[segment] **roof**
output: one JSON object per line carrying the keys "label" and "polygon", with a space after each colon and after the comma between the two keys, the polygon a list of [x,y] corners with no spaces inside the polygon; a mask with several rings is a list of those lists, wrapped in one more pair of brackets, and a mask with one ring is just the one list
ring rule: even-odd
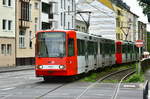
{"label": "roof", "polygon": [[108,0],[97,0],[109,8],[113,10],[114,10],[112,3]]}

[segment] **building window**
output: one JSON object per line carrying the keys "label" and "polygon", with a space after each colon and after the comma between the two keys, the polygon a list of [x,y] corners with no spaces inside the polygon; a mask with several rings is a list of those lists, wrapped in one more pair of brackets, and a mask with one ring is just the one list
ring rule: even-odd
{"label": "building window", "polygon": [[39,18],[35,17],[35,32],[37,32],[37,27],[38,19]]}
{"label": "building window", "polygon": [[80,31],[80,26],[78,24],[76,27],[77,31]]}
{"label": "building window", "polygon": [[8,6],[11,6],[11,0],[8,0]]}
{"label": "building window", "polygon": [[4,21],[2,22],[3,24],[3,28],[2,26],[3,30],[6,30],[6,20],[2,20]]}
{"label": "building window", "polygon": [[39,7],[38,3],[36,1],[35,5],[35,9],[38,9]]}
{"label": "building window", "polygon": [[64,9],[66,9],[66,0],[64,0]]}
{"label": "building window", "polygon": [[70,22],[68,22],[68,29],[70,29]]}
{"label": "building window", "polygon": [[19,37],[19,48],[25,48],[25,30],[20,30]]}
{"label": "building window", "polygon": [[29,34],[29,48],[32,48],[32,31],[30,31]]}
{"label": "building window", "polygon": [[72,28],[74,28],[74,17],[72,15]]}
{"label": "building window", "polygon": [[72,11],[74,11],[74,1],[72,0]]}
{"label": "building window", "polygon": [[68,6],[68,15],[70,15],[70,6]]}
{"label": "building window", "polygon": [[7,55],[6,54],[6,44],[2,44],[1,47],[1,54]]}
{"label": "building window", "polygon": [[12,1],[10,0],[3,0],[3,5],[7,6],[11,6],[12,5]]}
{"label": "building window", "polygon": [[52,22],[46,23],[47,22],[42,22],[42,30],[51,29],[52,27]]}
{"label": "building window", "polygon": [[50,5],[46,3],[43,3],[42,1],[42,12],[45,13],[49,14],[50,12]]}
{"label": "building window", "polygon": [[2,27],[3,30],[12,30],[12,21],[11,20],[7,20],[3,19],[2,24],[3,24]]}
{"label": "building window", "polygon": [[82,27],[82,32],[86,32],[85,29],[85,27]]}
{"label": "building window", "polygon": [[29,11],[29,21],[33,20],[32,19],[32,10],[31,12],[32,8],[32,4],[30,4]]}
{"label": "building window", "polygon": [[61,9],[63,5],[63,0],[61,0]]}
{"label": "building window", "polygon": [[11,44],[7,44],[7,54],[10,55],[11,55],[12,49],[12,48]]}
{"label": "building window", "polygon": [[29,21],[29,11],[30,7],[29,2],[26,2],[22,1],[21,4],[21,19],[25,21]]}
{"label": "building window", "polygon": [[38,23],[38,19],[39,18],[35,17],[35,23]]}
{"label": "building window", "polygon": [[64,13],[64,28],[66,25],[66,13]]}
{"label": "building window", "polygon": [[6,5],[6,0],[3,0],[3,5]]}
{"label": "building window", "polygon": [[63,14],[61,12],[61,27],[63,23],[63,21],[62,23],[63,19]]}
{"label": "building window", "polygon": [[12,23],[13,22],[9,20],[8,23],[8,30],[11,30]]}

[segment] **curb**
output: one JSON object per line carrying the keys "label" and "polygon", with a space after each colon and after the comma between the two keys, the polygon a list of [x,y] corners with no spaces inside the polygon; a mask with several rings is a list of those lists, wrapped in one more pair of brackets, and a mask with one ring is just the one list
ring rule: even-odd
{"label": "curb", "polygon": [[12,72],[21,71],[30,70],[34,70],[34,67],[30,67],[32,68],[27,68],[17,69],[5,70],[0,71],[0,73]]}

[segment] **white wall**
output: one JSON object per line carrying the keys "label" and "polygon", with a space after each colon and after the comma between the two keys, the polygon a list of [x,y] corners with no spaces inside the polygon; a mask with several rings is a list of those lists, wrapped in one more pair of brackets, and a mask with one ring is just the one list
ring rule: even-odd
{"label": "white wall", "polygon": [[[3,5],[3,2],[2,1],[4,0],[0,0],[0,36],[3,37],[15,37],[15,0],[11,0],[11,6],[7,6]],[[11,20],[12,21],[11,30],[8,30],[8,24],[7,22],[6,29],[7,30],[4,30],[2,29],[3,25],[2,23],[3,19],[7,20]]]}
{"label": "white wall", "polygon": [[[52,0],[56,2],[52,4],[55,6],[53,6],[53,10],[54,18],[52,21],[53,21],[53,28],[56,29],[68,29],[68,22],[71,24],[69,25],[70,29],[73,29],[75,26],[75,21],[74,23],[75,17],[75,0],[74,0]],[[49,22],[49,20],[46,15],[44,15],[41,11],[41,22]],[[49,1],[53,1],[51,0],[42,0],[42,2],[48,3]],[[70,6],[70,13],[68,16],[68,6]],[[62,19],[64,20],[61,20],[61,13],[62,13]],[[65,12],[66,16],[64,18],[64,14]],[[61,26],[61,21],[62,21],[63,24]],[[72,16],[74,20],[72,22]],[[72,5],[72,1],[73,1],[73,6]],[[64,22],[65,19],[65,24]],[[60,2],[62,1],[62,3]],[[63,2],[65,1],[65,3]],[[72,6],[73,8],[72,10]]]}
{"label": "white wall", "polygon": [[[114,11],[110,9],[98,1],[96,0],[90,3],[82,2],[81,1],[78,5],[77,3],[77,10],[82,11],[91,11],[92,13],[91,12],[90,24],[89,33],[95,34],[97,35],[101,35],[105,38],[114,39],[115,41],[116,37],[115,29],[116,27],[116,20]],[[82,14],[82,16],[86,19],[84,20],[88,20],[88,14]],[[78,15],[77,14],[77,19],[80,20],[84,21],[83,20],[79,15]]]}

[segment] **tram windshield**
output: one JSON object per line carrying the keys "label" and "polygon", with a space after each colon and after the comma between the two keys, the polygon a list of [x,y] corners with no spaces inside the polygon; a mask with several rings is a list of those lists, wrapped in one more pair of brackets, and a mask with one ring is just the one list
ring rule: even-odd
{"label": "tram windshield", "polygon": [[42,33],[38,33],[38,41],[37,39],[38,46],[36,50],[37,50],[38,57],[64,57],[66,54],[65,41],[66,43],[65,33],[63,32],[40,32]]}

